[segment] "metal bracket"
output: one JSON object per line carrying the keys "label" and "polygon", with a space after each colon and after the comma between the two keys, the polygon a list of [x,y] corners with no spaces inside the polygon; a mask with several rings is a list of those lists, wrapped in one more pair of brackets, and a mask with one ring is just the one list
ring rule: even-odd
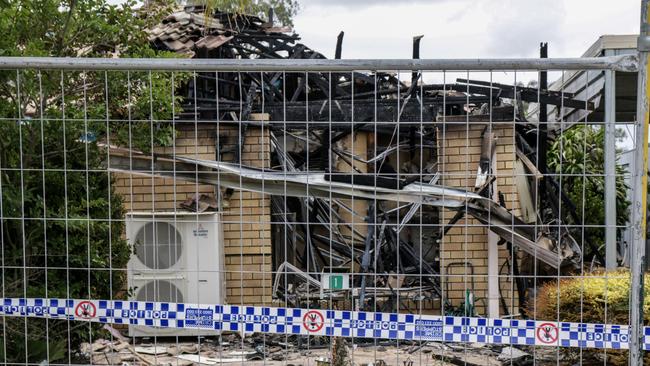
{"label": "metal bracket", "polygon": [[637,40],[637,50],[641,52],[650,52],[650,36],[639,36]]}

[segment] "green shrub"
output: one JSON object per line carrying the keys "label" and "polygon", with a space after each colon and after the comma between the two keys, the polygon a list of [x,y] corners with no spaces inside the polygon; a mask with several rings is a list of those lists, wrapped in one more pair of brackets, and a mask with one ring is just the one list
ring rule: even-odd
{"label": "green shrub", "polygon": [[[563,279],[558,282],[552,281],[545,284],[539,290],[534,304],[527,309],[528,315],[537,319],[556,321],[613,324],[626,325],[629,321],[629,296],[631,281],[629,270],[619,270],[614,272],[597,272],[578,277]],[[606,354],[608,363],[619,365],[627,363],[628,352],[608,350]],[[604,350],[592,349],[587,349],[582,351],[582,358],[585,363],[589,359],[602,361],[605,356]],[[563,348],[562,351],[565,357],[571,360],[580,358],[579,349],[575,348]],[[645,324],[649,324],[650,316],[650,300],[646,295],[644,306]],[[647,295],[650,285],[650,275],[645,275],[645,292]],[[650,357],[645,355],[645,363],[650,362]]]}

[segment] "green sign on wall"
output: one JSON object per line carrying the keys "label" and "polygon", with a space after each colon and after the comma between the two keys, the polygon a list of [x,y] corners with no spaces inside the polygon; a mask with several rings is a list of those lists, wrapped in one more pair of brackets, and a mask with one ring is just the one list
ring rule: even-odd
{"label": "green sign on wall", "polygon": [[332,289],[343,289],[343,275],[330,275],[329,280],[329,288]]}

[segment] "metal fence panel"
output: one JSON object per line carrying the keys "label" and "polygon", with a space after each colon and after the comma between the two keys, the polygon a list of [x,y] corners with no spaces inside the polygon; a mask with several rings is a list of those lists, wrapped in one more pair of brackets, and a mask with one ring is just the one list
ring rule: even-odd
{"label": "metal fence panel", "polygon": [[635,179],[645,174],[623,157],[643,130],[617,102],[616,91],[638,67],[634,56],[581,59],[457,60],[207,60],[0,58],[3,92],[0,101],[0,207],[2,246],[2,359],[5,363],[186,364],[292,364],[341,365],[517,364],[624,363],[637,330],[643,350],[650,346],[641,320],[629,323],[631,277],[626,265],[640,262],[623,238],[632,228],[629,221]]}

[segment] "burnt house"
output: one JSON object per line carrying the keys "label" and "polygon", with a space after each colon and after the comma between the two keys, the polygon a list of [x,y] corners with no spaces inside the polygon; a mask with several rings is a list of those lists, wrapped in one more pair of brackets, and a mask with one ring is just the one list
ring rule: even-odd
{"label": "burnt house", "polygon": [[[535,125],[521,114],[523,101],[590,109],[589,104],[557,92],[463,79],[443,84],[424,83],[422,72],[259,72],[197,72],[183,91],[183,111],[176,120],[179,135],[175,148],[158,147],[156,167],[175,166],[178,171],[197,171],[191,174],[159,175],[135,181],[143,190],[127,191],[126,174],[121,180],[121,193],[138,197],[125,200],[128,209],[149,209],[172,210],[197,192],[215,196],[223,213],[227,298],[230,303],[268,304],[275,299],[295,306],[324,297],[362,308],[374,303],[383,311],[418,309],[437,311],[445,303],[447,311],[468,300],[468,289],[475,297],[495,300],[488,292],[488,266],[509,264],[518,276],[531,272],[536,259],[544,270],[575,268],[583,256],[598,259],[598,251],[585,245],[585,254],[568,231],[551,225],[535,226],[537,212],[530,212],[531,187],[544,178],[545,168],[535,164],[538,138]],[[150,31],[151,46],[200,58],[246,59],[325,59],[323,55],[305,45],[291,29],[274,25],[272,13],[267,20],[248,15],[216,12],[206,15],[203,7],[188,7],[171,15]],[[503,312],[516,313],[531,283],[518,277],[516,283],[495,279],[503,290]],[[351,289],[323,289],[323,275],[345,272]],[[549,207],[539,219],[544,223],[557,220],[560,213]],[[551,180],[546,193],[560,200],[566,199]],[[343,54],[343,31],[336,42],[336,59]],[[419,58],[420,37],[414,37],[412,58]],[[179,195],[169,196],[169,185],[176,185]],[[495,263],[487,263],[490,250]]]}

